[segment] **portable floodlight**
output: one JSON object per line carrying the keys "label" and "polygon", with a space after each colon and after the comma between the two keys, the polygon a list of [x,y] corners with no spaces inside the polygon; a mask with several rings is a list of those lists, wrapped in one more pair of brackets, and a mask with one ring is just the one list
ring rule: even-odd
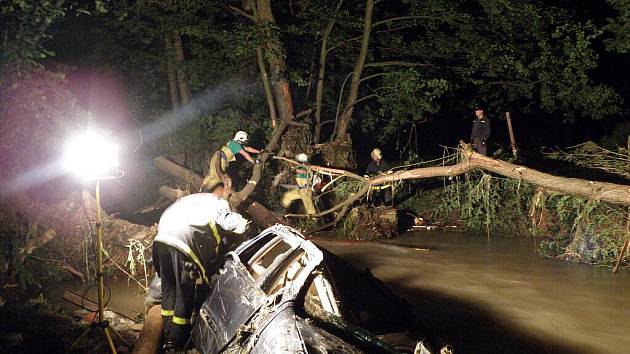
{"label": "portable floodlight", "polygon": [[102,135],[92,131],[88,131],[69,140],[65,148],[64,167],[68,171],[84,180],[95,180],[115,177],[118,165],[118,148],[116,143],[109,141]]}
{"label": "portable floodlight", "polygon": [[118,149],[115,143],[107,140],[105,136],[92,131],[88,131],[69,140],[65,148],[65,154],[63,161],[65,169],[85,181],[96,180],[96,191],[95,195],[96,205],[97,267],[97,285],[98,321],[93,322],[72,345],[71,349],[94,328],[102,328],[112,354],[117,352],[110,332],[114,334],[126,344],[125,339],[111,327],[104,316],[104,285],[103,262],[103,228],[101,214],[100,191],[100,180],[120,177],[118,173]]}

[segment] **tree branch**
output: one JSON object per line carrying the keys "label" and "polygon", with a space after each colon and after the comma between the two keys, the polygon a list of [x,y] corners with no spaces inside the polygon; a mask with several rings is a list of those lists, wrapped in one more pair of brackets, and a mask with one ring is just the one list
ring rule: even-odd
{"label": "tree branch", "polygon": [[256,22],[256,18],[252,15],[237,7],[232,5],[229,5],[225,6],[224,4],[224,8],[225,7],[233,12],[250,20],[254,22]]}

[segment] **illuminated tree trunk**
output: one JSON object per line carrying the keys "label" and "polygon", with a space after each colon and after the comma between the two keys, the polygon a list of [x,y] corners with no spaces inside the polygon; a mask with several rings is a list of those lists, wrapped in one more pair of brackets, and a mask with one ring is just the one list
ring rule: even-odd
{"label": "illuminated tree trunk", "polygon": [[165,41],[167,64],[167,72],[169,89],[169,93],[171,101],[171,106],[173,110],[179,109],[180,104],[180,98],[178,86],[177,82],[177,78],[176,65],[174,59],[174,54],[172,44],[169,36],[165,36]]}
{"label": "illuminated tree trunk", "polygon": [[191,92],[184,72],[181,67],[183,63],[184,59],[184,54],[181,36],[179,33],[173,33],[173,46],[176,62],[177,60],[177,66],[176,70],[177,74],[177,82],[182,105],[187,104],[191,99]]}
{"label": "illuminated tree trunk", "polygon": [[[327,26],[322,38],[322,42],[320,50],[319,67],[318,79],[317,83],[316,94],[315,121],[314,138],[313,136],[314,143],[319,143],[319,140],[321,132],[321,113],[323,96],[326,65],[328,50],[328,41],[335,23],[335,18],[332,18]],[[335,13],[338,12],[344,0],[339,0]]]}
{"label": "illuminated tree trunk", "polygon": [[336,140],[345,141],[349,141],[350,139],[348,133],[350,123],[354,109],[354,105],[357,100],[361,78],[366,61],[369,44],[372,25],[372,17],[374,6],[374,0],[366,0],[365,16],[363,34],[360,51],[353,70],[350,92],[347,99],[343,113],[342,113],[338,123]]}

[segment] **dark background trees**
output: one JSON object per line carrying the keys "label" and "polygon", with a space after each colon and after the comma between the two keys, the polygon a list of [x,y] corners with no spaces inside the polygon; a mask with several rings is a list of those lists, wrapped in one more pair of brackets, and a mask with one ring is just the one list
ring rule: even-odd
{"label": "dark background trees", "polygon": [[[199,173],[205,173],[208,155],[227,141],[236,130],[244,129],[252,133],[252,145],[260,147],[271,141],[277,154],[290,156],[303,150],[334,166],[364,169],[370,150],[380,146],[391,161],[417,161],[441,154],[441,145],[452,146],[469,135],[473,104],[485,102],[493,122],[493,144],[509,145],[503,114],[512,111],[518,144],[535,153],[545,146],[564,146],[602,137],[609,144],[625,144],[628,126],[624,98],[630,94],[626,83],[628,7],[623,1],[610,0],[577,5],[567,1],[451,0],[417,1],[332,0],[156,1],[56,1],[28,2],[13,0],[1,4],[0,81],[3,87],[0,107],[3,165],[1,178],[24,193],[36,185],[52,186],[48,175],[24,184],[25,176],[58,157],[64,136],[91,123],[101,125],[121,139],[126,180],[108,187],[114,201],[107,207],[128,213],[157,198],[157,188],[165,178],[152,170],[152,158],[163,154]],[[272,177],[287,168],[281,164],[270,162],[254,195],[273,206],[278,197],[270,186]],[[232,172],[250,176],[250,168],[246,164]],[[54,188],[49,193],[64,198],[63,189]]]}

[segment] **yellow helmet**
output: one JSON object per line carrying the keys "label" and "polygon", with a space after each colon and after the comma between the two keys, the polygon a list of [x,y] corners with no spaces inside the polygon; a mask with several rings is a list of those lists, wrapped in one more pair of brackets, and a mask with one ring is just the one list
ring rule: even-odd
{"label": "yellow helmet", "polygon": [[371,155],[374,158],[381,159],[382,157],[382,153],[380,149],[378,148],[376,148],[372,150]]}

